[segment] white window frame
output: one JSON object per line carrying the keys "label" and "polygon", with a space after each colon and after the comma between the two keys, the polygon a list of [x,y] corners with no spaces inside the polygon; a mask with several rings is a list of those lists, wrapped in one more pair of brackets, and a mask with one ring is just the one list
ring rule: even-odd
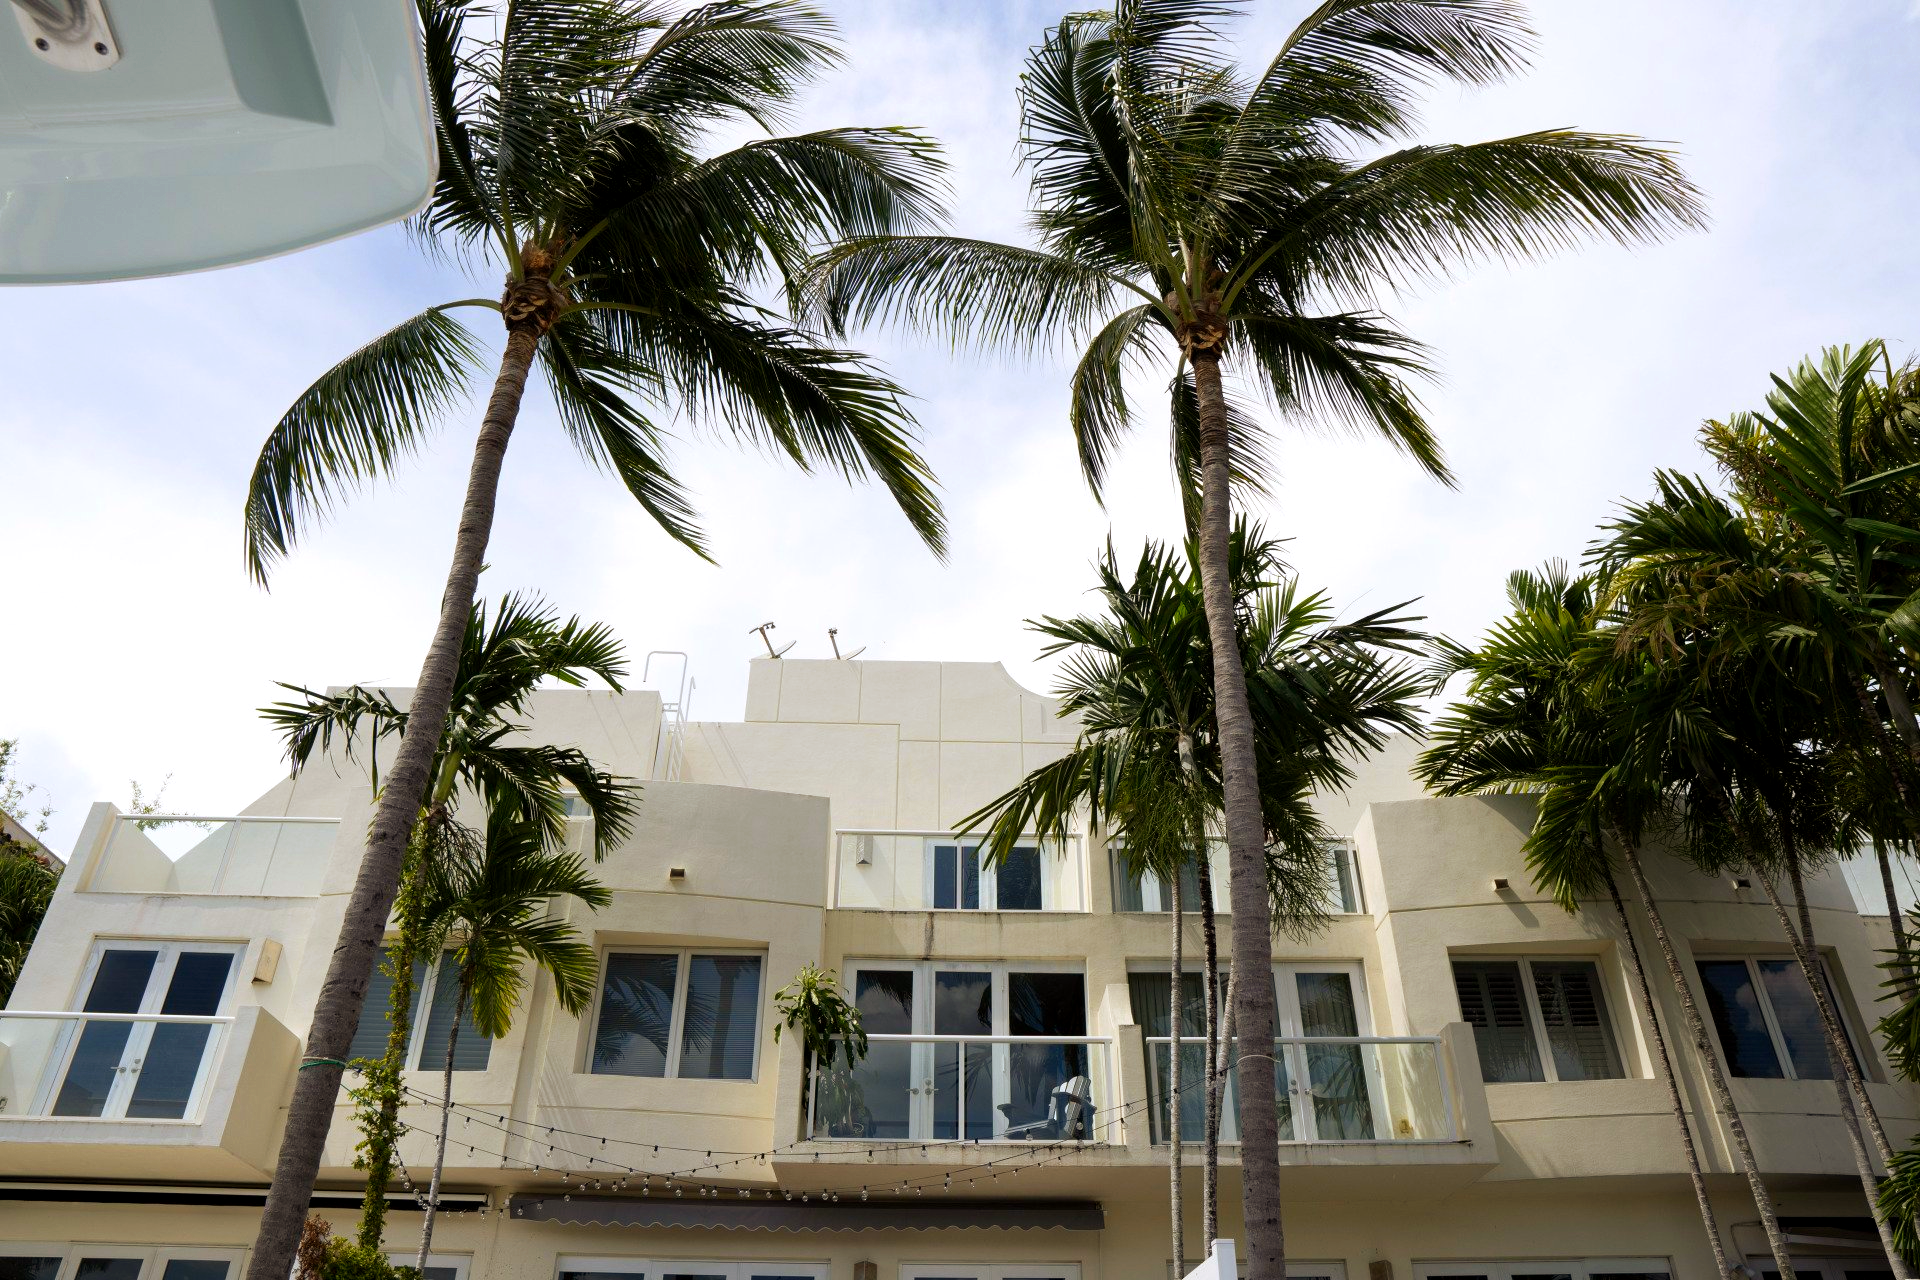
{"label": "white window frame", "polygon": [[658,1280],[670,1270],[724,1276],[731,1280],[752,1280],[753,1275],[808,1275],[814,1280],[830,1280],[831,1263],[822,1260],[754,1259],[749,1260],[671,1259],[560,1254],[555,1260],[555,1278],[569,1272],[598,1272],[631,1276],[635,1280]]}
{"label": "white window frame", "polygon": [[[1337,916],[1362,916],[1368,914],[1364,885],[1360,874],[1355,843],[1349,839],[1336,839],[1327,842],[1335,860],[1329,869],[1330,914]],[[1230,908],[1225,890],[1227,885],[1225,840],[1210,839],[1207,872],[1214,891],[1216,915],[1230,915]],[[1171,906],[1162,896],[1162,881],[1160,876],[1141,876],[1141,907],[1139,911],[1116,911],[1115,914],[1166,914]],[[1117,886],[1127,874],[1123,865],[1125,841],[1115,840],[1106,844],[1110,883]],[[1346,866],[1353,892],[1354,906],[1352,911],[1345,910],[1341,899],[1339,879],[1341,862]],[[1199,911],[1198,902],[1183,905],[1183,910]],[[1118,899],[1117,887],[1113,892],[1113,901]]]}
{"label": "white window frame", "polygon": [[1673,1280],[1676,1273],[1669,1258],[1630,1257],[1622,1258],[1590,1258],[1576,1259],[1508,1260],[1493,1261],[1471,1260],[1456,1261],[1416,1260],[1413,1264],[1414,1280],[1445,1280],[1464,1275],[1484,1275],[1489,1280],[1510,1280],[1517,1275],[1567,1274],[1575,1280],[1589,1280],[1594,1274],[1610,1274],[1658,1272]]}
{"label": "white window frame", "polygon": [[[1760,1005],[1763,1020],[1785,1080],[1800,1081],[1773,1008],[1771,992],[1767,988],[1757,967],[1760,961],[1785,962],[1798,971],[1798,959],[1790,952],[1737,954],[1699,953],[1694,954],[1695,977],[1701,984],[1704,999],[1705,980],[1697,967],[1704,962],[1743,962]],[[1819,957],[1821,973],[1845,1040],[1862,1068],[1863,1078],[1870,1079],[1871,1055],[1862,1054],[1847,1003],[1843,1000],[1830,963],[1824,951]],[[1713,1040],[1724,1066],[1731,1072],[1731,1063],[1716,1028]],[[1833,1080],[1844,1078],[1844,1065],[1829,1062]],[[1822,1033],[1821,1045],[1827,1047]]]}
{"label": "white window frame", "polygon": [[[1848,1255],[1820,1254],[1803,1254],[1796,1250],[1790,1252],[1790,1260],[1797,1276],[1804,1267],[1809,1275],[1817,1270],[1827,1280],[1844,1280],[1846,1270],[1885,1270],[1885,1255],[1877,1252],[1865,1252]],[[1753,1254],[1746,1259],[1747,1268],[1755,1280],[1762,1280],[1763,1270],[1778,1273],[1778,1264],[1771,1254]]]}
{"label": "white window frame", "polygon": [[[425,966],[425,972],[414,994],[414,1004],[410,1014],[410,1032],[402,1070],[440,1076],[444,1070],[444,1045],[441,1063],[427,1066],[418,1065],[424,1048],[427,1021],[441,968],[454,951],[451,947],[443,949],[433,964]],[[456,1075],[478,1075],[493,1068],[492,1049],[486,1068],[455,1067]],[[387,952],[400,941],[397,936],[383,940],[379,963],[385,964]],[[470,1007],[465,1016],[471,1019],[472,1011]]]}
{"label": "white window frame", "polygon": [[[693,956],[751,956],[761,960],[759,1004],[754,1020],[753,1066],[750,1076],[744,1079],[690,1078],[707,1085],[745,1085],[757,1083],[762,1065],[763,1041],[760,1016],[768,1002],[768,952],[762,949],[697,946],[673,947],[639,946],[611,946],[602,949],[582,1074],[601,1075],[611,1078],[679,1080],[687,992]],[[594,1071],[594,1050],[604,1003],[610,956],[632,954],[677,956],[677,961],[667,1057],[660,1077],[638,1077]]]}
{"label": "white window frame", "polygon": [[[922,837],[922,884],[927,886],[927,911],[993,912],[1002,910],[998,901],[998,863],[980,857],[980,850],[986,842],[979,836],[934,835]],[[957,846],[956,871],[959,875],[960,859],[971,858],[978,862],[979,906],[938,908],[931,905],[936,895],[936,846]],[[1032,834],[1022,834],[1013,841],[1015,847],[1035,847],[1040,863],[1041,902],[1037,908],[1004,908],[1021,916],[1072,910],[1050,900],[1056,896],[1052,877],[1047,874],[1046,860],[1059,852],[1059,842],[1050,842]],[[1070,857],[1071,836],[1065,853]],[[960,895],[956,884],[956,903]]]}
{"label": "white window frame", "polygon": [[943,1278],[974,1280],[1078,1280],[1082,1269],[1078,1263],[1054,1262],[1006,1263],[954,1262],[949,1263],[904,1261],[899,1264],[899,1280],[939,1280]]}
{"label": "white window frame", "polygon": [[1556,963],[1582,962],[1594,965],[1599,992],[1605,1009],[1606,1023],[1621,1070],[1616,1077],[1586,1077],[1569,1084],[1609,1079],[1638,1079],[1630,1070],[1619,1016],[1607,980],[1611,971],[1600,955],[1579,954],[1559,955],[1511,955],[1499,953],[1451,952],[1448,957],[1450,979],[1454,962],[1484,963],[1517,962],[1520,968],[1520,983],[1531,1035],[1543,1075],[1542,1081],[1515,1081],[1487,1082],[1494,1087],[1506,1084],[1561,1083],[1546,1031],[1532,972],[1533,962]]}
{"label": "white window frame", "polygon": [[[68,1003],[75,1020],[63,1026],[49,1062],[57,1065],[45,1073],[28,1115],[47,1116],[65,1081],[86,1015],[79,1008],[86,1000],[107,950],[142,950],[156,953],[136,1016],[157,1015],[164,1002],[179,957],[185,954],[225,954],[233,957],[213,1017],[230,1016],[248,943],[240,942],[97,937]],[[198,1117],[210,1082],[209,1059],[222,1046],[224,1026],[213,1023],[213,1033],[208,1036],[183,1115],[177,1120],[138,1120],[134,1123],[192,1123]],[[119,1072],[100,1117],[59,1117],[63,1119],[127,1120],[125,1111],[138,1081],[138,1070]],[[135,1022],[121,1052],[122,1061],[142,1065],[156,1024]]]}
{"label": "white window frame", "polygon": [[[1346,1263],[1340,1260],[1299,1260],[1289,1257],[1286,1264],[1289,1280],[1346,1280]],[[1249,1260],[1243,1256],[1236,1255],[1236,1274],[1243,1277],[1247,1274]],[[1171,1280],[1182,1280],[1182,1275],[1175,1272],[1173,1260],[1169,1259],[1166,1263],[1167,1273]]]}
{"label": "white window frame", "polygon": [[[454,1280],[468,1280],[472,1254],[452,1254],[430,1253],[427,1258],[427,1266],[451,1268],[455,1272]],[[390,1251],[386,1255],[388,1261],[397,1266],[414,1266],[418,1260],[417,1252],[398,1252]]]}
{"label": "white window frame", "polygon": [[239,1280],[246,1252],[243,1248],[135,1245],[91,1242],[7,1242],[0,1242],[0,1258],[56,1258],[61,1260],[54,1280],[72,1280],[81,1261],[87,1259],[137,1259],[141,1265],[139,1280],[161,1280],[166,1263],[177,1260],[196,1261],[222,1261],[229,1264],[227,1280]]}

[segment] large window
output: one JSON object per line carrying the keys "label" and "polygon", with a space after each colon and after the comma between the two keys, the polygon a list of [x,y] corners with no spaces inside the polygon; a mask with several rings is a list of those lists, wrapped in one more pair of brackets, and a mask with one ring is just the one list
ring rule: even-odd
{"label": "large window", "polygon": [[1637,1258],[1598,1258],[1594,1259],[1558,1260],[1427,1262],[1416,1261],[1413,1266],[1415,1280],[1670,1280],[1672,1269],[1667,1259]]}
{"label": "large window", "polygon": [[557,1262],[557,1280],[828,1280],[829,1266],[826,1262],[754,1261],[747,1262],[691,1260],[658,1261],[623,1257],[594,1257],[562,1255]]}
{"label": "large window", "polygon": [[[1737,1077],[1825,1080],[1834,1078],[1817,1007],[1797,961],[1791,958],[1745,957],[1741,958],[1700,958],[1697,963],[1709,1010],[1730,1074]],[[1829,979],[1828,992],[1836,1010],[1843,1008]]]}
{"label": "large window", "polygon": [[757,1070],[757,1030],[761,1020],[762,956],[749,953],[685,950],[622,950],[607,954],[591,1043],[590,1072],[656,1078],[752,1080]]}
{"label": "large window", "polygon": [[1546,958],[1510,959],[1454,959],[1453,974],[1463,1019],[1473,1027],[1483,1078],[1487,1083],[1610,1079],[1622,1077],[1622,1066],[1596,963],[1589,960]]}
{"label": "large window", "polygon": [[27,1244],[0,1241],[0,1280],[237,1280],[241,1250],[87,1244]]}
{"label": "large window", "polygon": [[[1114,840],[1108,844],[1114,910],[1121,913],[1171,911],[1172,894],[1168,876],[1140,873],[1128,860],[1124,843]],[[1354,848],[1349,841],[1332,841],[1328,847],[1326,908],[1336,914],[1360,914],[1365,908]],[[1223,841],[1210,841],[1209,865],[1216,912],[1228,914],[1226,849]],[[1191,863],[1180,869],[1181,904],[1184,911],[1198,911],[1200,902],[1199,866]]]}
{"label": "large window", "polygon": [[1003,862],[984,855],[979,841],[932,837],[925,842],[923,875],[929,888],[927,906],[934,909],[1020,911],[1076,909],[1081,896],[1070,882],[1077,876],[1077,860],[1062,857],[1059,847],[1028,838],[1012,846]]}
{"label": "large window", "polygon": [[[1835,1256],[1805,1256],[1796,1251],[1790,1260],[1797,1280],[1893,1280],[1883,1254],[1859,1254]],[[1780,1280],[1777,1261],[1769,1254],[1748,1257],[1747,1270],[1761,1280]]]}
{"label": "large window", "polygon": [[[457,963],[453,951],[444,952],[430,974],[424,960],[416,960],[413,967],[414,1003],[411,1020],[412,1036],[406,1060],[414,1070],[444,1070],[448,1040],[458,1003]],[[371,978],[348,1058],[378,1059],[385,1054],[389,1034],[392,982],[387,971],[392,954],[390,948]],[[459,1071],[485,1071],[490,1061],[491,1041],[480,1033],[469,1009],[461,1013],[458,1036],[454,1040],[454,1070]]]}

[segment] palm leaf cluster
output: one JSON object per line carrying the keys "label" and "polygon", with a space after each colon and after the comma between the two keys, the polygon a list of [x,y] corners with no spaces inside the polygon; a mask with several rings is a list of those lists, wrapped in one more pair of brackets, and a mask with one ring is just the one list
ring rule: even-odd
{"label": "palm leaf cluster", "polygon": [[[705,554],[692,500],[670,471],[664,424],[680,414],[809,468],[880,480],[930,545],[941,546],[945,526],[898,387],[859,354],[827,346],[761,305],[764,288],[798,276],[810,252],[844,238],[926,227],[936,216],[943,185],[938,147],[907,128],[845,128],[774,135],[800,91],[842,59],[825,15],[794,0],[723,0],[692,7],[626,0],[514,0],[499,10],[464,0],[418,0],[439,152],[439,179],[429,204],[410,226],[419,244],[452,265],[506,276],[505,296],[450,299],[401,322],[322,375],[288,410],[260,452],[245,511],[247,563],[262,582],[312,521],[422,447],[445,414],[468,399],[484,369],[481,339],[453,314],[459,308],[491,309],[538,341],[537,362],[566,434],[588,463],[613,475],[669,535]],[[719,152],[711,143],[744,124],[764,135]]]}
{"label": "palm leaf cluster", "polygon": [[[1578,577],[1559,566],[1510,580],[1511,613],[1476,646],[1441,645],[1435,678],[1467,677],[1462,699],[1437,722],[1421,770],[1438,793],[1528,792],[1538,798],[1538,818],[1525,847],[1537,884],[1568,908],[1615,890],[1614,868],[1627,866],[1664,948],[1667,936],[1639,870],[1641,846],[1664,848],[1706,874],[1747,874],[1763,891],[1806,974],[1828,1038],[1842,1113],[1870,1198],[1879,1190],[1867,1146],[1887,1164],[1893,1156],[1824,990],[1804,881],[1829,861],[1872,843],[1882,858],[1920,833],[1913,709],[1915,637],[1906,622],[1920,584],[1920,387],[1913,365],[1895,366],[1881,343],[1830,350],[1775,379],[1762,409],[1706,424],[1701,440],[1720,468],[1719,482],[1677,472],[1656,473],[1652,498],[1630,502],[1603,529]],[[1897,1045],[1914,998],[1903,930],[1888,878],[1895,990],[1908,1000],[1883,1029]],[[1914,1250],[1912,1203],[1900,1208],[1890,1183],[1879,1218],[1890,1255]],[[1742,1154],[1770,1232],[1777,1225],[1741,1138]],[[1719,1068],[1696,1022],[1697,1047],[1712,1074]]]}

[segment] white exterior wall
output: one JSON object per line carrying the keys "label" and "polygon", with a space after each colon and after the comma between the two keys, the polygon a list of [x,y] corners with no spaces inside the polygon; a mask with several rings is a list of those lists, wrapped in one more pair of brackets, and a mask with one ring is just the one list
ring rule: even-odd
{"label": "white exterior wall", "polygon": [[[484,1071],[456,1075],[456,1101],[507,1116],[522,1133],[547,1125],[627,1144],[776,1154],[725,1173],[728,1189],[801,1191],[845,1183],[846,1145],[804,1139],[799,1046],[771,1041],[772,993],[807,962],[842,970],[859,959],[1070,965],[1084,972],[1090,1035],[1113,1039],[1117,1096],[1144,1097],[1147,1070],[1126,987],[1130,970],[1166,964],[1166,916],[1114,913],[1106,850],[1093,838],[1049,869],[1051,893],[1086,909],[1038,912],[891,910],[873,871],[836,847],[835,830],[942,832],[1072,743],[1072,726],[996,664],[761,660],[753,664],[744,721],[689,725],[678,781],[648,782],[636,834],[598,869],[616,898],[603,912],[573,914],[599,947],[683,945],[763,951],[758,1068],[751,1082],[644,1079],[589,1074],[589,1020],[563,1013],[540,981]],[[1708,1280],[1711,1267],[1653,1058],[1645,1005],[1629,981],[1609,903],[1570,915],[1532,891],[1520,850],[1532,815],[1522,799],[1426,799],[1407,773],[1415,745],[1401,740],[1359,766],[1354,788],[1321,804],[1330,828],[1353,838],[1367,906],[1305,942],[1277,941],[1275,962],[1345,962],[1360,966],[1375,1035],[1440,1037],[1458,1141],[1434,1144],[1293,1144],[1284,1148],[1283,1202],[1292,1257],[1343,1263],[1347,1280],[1384,1261],[1404,1280],[1422,1260],[1666,1258],[1676,1278]],[[281,897],[95,891],[112,813],[98,805],[79,841],[11,1008],[74,1010],[87,957],[99,938],[220,940],[244,946],[228,1042],[197,1122],[42,1120],[0,1111],[0,1241],[171,1243],[242,1249],[252,1236],[253,1209],[84,1204],[51,1183],[262,1186],[371,808],[363,764],[332,760],[268,791],[247,812],[341,820],[314,895]],[[994,1198],[1093,1199],[1105,1206],[1104,1231],[752,1232],[588,1227],[453,1214],[436,1233],[437,1251],[472,1255],[469,1279],[553,1275],[557,1255],[820,1261],[847,1280],[856,1261],[874,1261],[887,1280],[908,1262],[1075,1263],[1083,1280],[1158,1280],[1167,1265],[1165,1156],[1135,1115],[1104,1145],[990,1185]],[[1598,964],[1626,1079],[1484,1085],[1448,963],[1463,954],[1590,957]],[[1865,1211],[1827,1083],[1740,1079],[1735,1093],[1784,1215],[1859,1218]],[[1655,850],[1646,860],[1681,955],[1783,954],[1770,908],[1753,893],[1695,875]],[[644,779],[652,773],[661,712],[657,695],[556,691],[535,697],[533,733],[584,748],[603,768]],[[1649,935],[1636,928],[1721,1215],[1735,1252],[1753,1250],[1753,1211]],[[1865,1045],[1885,924],[1864,918],[1837,873],[1811,881],[1818,933]],[[560,1190],[553,1174],[531,1172],[539,1144],[485,1134],[513,1163],[465,1154],[457,1134],[449,1185],[493,1196]],[[980,1149],[932,1147],[858,1161],[873,1185],[981,1164]],[[1874,1096],[1896,1144],[1920,1125],[1914,1090],[1881,1082]],[[351,1192],[353,1133],[343,1106],[326,1156],[323,1184]],[[1222,1229],[1238,1228],[1238,1185],[1229,1148]],[[1198,1257],[1198,1168],[1189,1177],[1189,1252]],[[390,1219],[389,1240],[404,1249],[419,1218],[403,1210]],[[271,942],[283,950],[271,982],[248,980]],[[431,1158],[425,1137],[410,1137],[402,1154],[417,1171]],[[1196,960],[1202,940],[1193,921],[1184,944]],[[436,1073],[413,1073],[416,1088],[437,1090]]]}

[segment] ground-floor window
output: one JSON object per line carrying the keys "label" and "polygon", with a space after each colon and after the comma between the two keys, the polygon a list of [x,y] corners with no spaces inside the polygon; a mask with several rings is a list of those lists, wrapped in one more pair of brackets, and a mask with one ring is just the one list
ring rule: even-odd
{"label": "ground-floor window", "polygon": [[575,1256],[562,1255],[557,1264],[558,1280],[827,1280],[830,1265],[826,1262],[674,1260]]}
{"label": "ground-floor window", "polygon": [[1414,1262],[1414,1280],[1671,1280],[1671,1265],[1666,1259],[1632,1258],[1595,1258],[1515,1261]]}
{"label": "ground-floor window", "polygon": [[[468,1280],[471,1258],[465,1255],[429,1253],[422,1280]],[[414,1267],[418,1259],[417,1251],[403,1253],[395,1252],[387,1254],[388,1261],[398,1266]]]}
{"label": "ground-floor window", "polygon": [[1043,1263],[983,1264],[973,1263],[903,1263],[900,1268],[900,1280],[1079,1280],[1080,1269],[1077,1264]]}
{"label": "ground-floor window", "polygon": [[[1803,1280],[1892,1280],[1892,1274],[1882,1254],[1861,1254],[1849,1256],[1792,1256],[1792,1265],[1796,1276]],[[1780,1280],[1777,1264],[1770,1254],[1750,1257],[1748,1264],[1750,1271],[1763,1280]]]}
{"label": "ground-floor window", "polygon": [[34,1244],[0,1243],[0,1280],[237,1280],[241,1250],[87,1244]]}
{"label": "ground-floor window", "polygon": [[[1346,1280],[1347,1273],[1344,1262],[1301,1260],[1290,1257],[1286,1259],[1287,1280]],[[1200,1260],[1188,1259],[1185,1271],[1177,1271],[1171,1259],[1166,1263],[1169,1280],[1182,1280],[1183,1275],[1194,1268]],[[1246,1275],[1249,1265],[1246,1256],[1236,1256],[1237,1274],[1242,1277]]]}

